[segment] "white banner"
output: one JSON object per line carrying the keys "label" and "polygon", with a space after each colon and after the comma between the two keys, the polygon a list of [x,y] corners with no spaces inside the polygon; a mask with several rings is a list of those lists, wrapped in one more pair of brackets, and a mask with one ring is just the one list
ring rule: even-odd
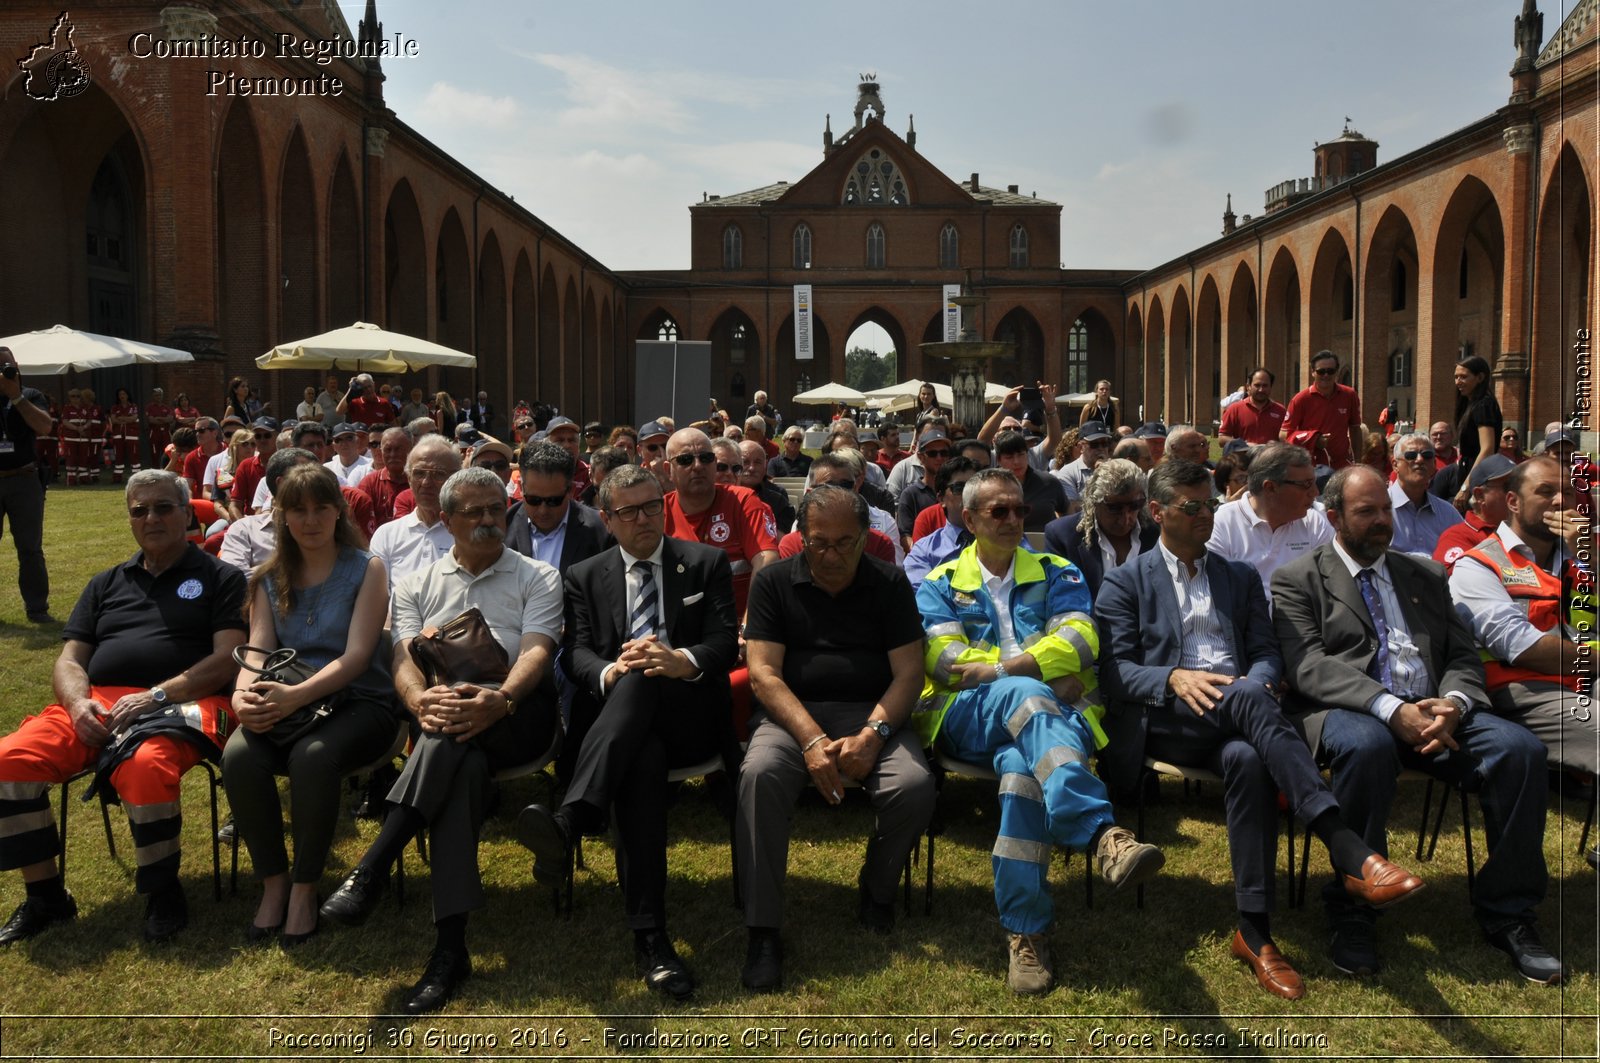
{"label": "white banner", "polygon": [[960,295],[961,289],[961,284],[948,284],[943,286],[944,320],[943,338],[945,342],[956,342],[959,338],[961,323],[961,308],[952,302],[953,298]]}
{"label": "white banner", "polygon": [[795,339],[795,356],[797,360],[812,360],[814,356],[812,329],[812,285],[802,284],[793,287],[793,304]]}

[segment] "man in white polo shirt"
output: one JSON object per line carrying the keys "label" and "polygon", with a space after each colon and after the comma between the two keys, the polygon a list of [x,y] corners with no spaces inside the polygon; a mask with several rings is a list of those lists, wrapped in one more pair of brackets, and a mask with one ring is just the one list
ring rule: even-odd
{"label": "man in white polo shirt", "polygon": [[1315,472],[1310,453],[1301,447],[1276,441],[1260,446],[1250,464],[1248,492],[1242,497],[1221,507],[1217,512],[1207,549],[1229,559],[1253,565],[1261,575],[1264,587],[1270,588],[1272,575],[1281,566],[1333,539],[1333,531],[1322,509],[1314,507],[1317,493]]}
{"label": "man in white polo shirt", "polygon": [[403,577],[425,568],[448,553],[455,542],[441,515],[440,490],[446,479],[461,468],[460,458],[452,444],[442,436],[430,435],[418,441],[408,456],[406,470],[416,504],[411,512],[378,528],[371,540],[370,551],[385,563],[391,591]]}

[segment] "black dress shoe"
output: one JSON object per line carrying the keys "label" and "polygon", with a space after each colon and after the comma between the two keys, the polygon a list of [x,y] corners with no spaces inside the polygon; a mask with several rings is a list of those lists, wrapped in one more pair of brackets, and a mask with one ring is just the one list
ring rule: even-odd
{"label": "black dress shoe", "polygon": [[389,883],[388,874],[380,874],[362,865],[357,865],[338,888],[320,908],[320,916],[347,926],[360,926],[370,917],[387,889]]}
{"label": "black dress shoe", "polygon": [[783,960],[783,949],[779,930],[772,928],[750,928],[746,959],[740,979],[745,988],[759,992],[771,992],[781,988],[783,980],[782,966]]}
{"label": "black dress shoe", "polygon": [[1584,856],[1585,860],[1594,868],[1600,871],[1600,845],[1590,847],[1585,851]]}
{"label": "black dress shoe", "polygon": [[416,1015],[437,1011],[444,1007],[454,995],[457,989],[471,974],[471,956],[465,951],[448,950],[436,947],[419,982],[412,988],[403,1005],[405,1013]]}
{"label": "black dress shoe", "polygon": [[863,871],[858,877],[858,923],[864,928],[876,934],[886,935],[892,931],[895,921],[894,907],[892,903],[882,903],[874,901],[866,885]]}
{"label": "black dress shoe", "polygon": [[64,889],[56,899],[28,897],[16,909],[0,931],[0,946],[33,938],[55,923],[67,922],[77,917],[76,901]]}
{"label": "black dress shoe", "polygon": [[257,925],[252,922],[247,926],[246,937],[247,943],[253,945],[263,944],[279,934],[283,926],[282,922],[272,926],[265,927]]}
{"label": "black dress shoe", "polygon": [[1534,927],[1528,923],[1517,923],[1488,935],[1489,943],[1508,954],[1519,972],[1530,981],[1554,986],[1563,980],[1565,973],[1562,963],[1545,948]]}
{"label": "black dress shoe", "polygon": [[669,936],[663,931],[657,930],[635,937],[635,964],[649,989],[680,1001],[688,999],[694,993],[695,981],[675,949]]}
{"label": "black dress shoe", "polygon": [[572,830],[566,816],[558,810],[554,812],[539,803],[525,807],[519,814],[516,823],[516,834],[519,842],[534,854],[533,876],[538,883],[560,887],[571,875],[572,859]]}
{"label": "black dress shoe", "polygon": [[1381,966],[1375,943],[1375,928],[1371,920],[1355,916],[1346,916],[1338,921],[1333,928],[1330,944],[1330,957],[1334,966],[1347,975],[1366,976],[1376,974]]}
{"label": "black dress shoe", "polygon": [[188,923],[188,911],[186,897],[181,883],[176,882],[165,889],[150,895],[147,900],[147,908],[143,934],[146,941],[156,943],[167,941],[185,928]]}

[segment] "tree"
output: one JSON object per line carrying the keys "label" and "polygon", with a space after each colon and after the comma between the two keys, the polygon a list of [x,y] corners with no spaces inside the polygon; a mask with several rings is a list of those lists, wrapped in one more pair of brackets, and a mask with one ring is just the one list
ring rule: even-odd
{"label": "tree", "polygon": [[857,347],[847,351],[845,386],[864,392],[884,387],[893,382],[895,377],[896,355],[892,350],[883,355],[869,349]]}

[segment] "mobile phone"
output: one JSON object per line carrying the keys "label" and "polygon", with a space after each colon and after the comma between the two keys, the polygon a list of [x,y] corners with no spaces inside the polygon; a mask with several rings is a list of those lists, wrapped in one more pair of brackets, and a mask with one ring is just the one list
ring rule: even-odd
{"label": "mobile phone", "polygon": [[1045,420],[1042,393],[1039,387],[1024,387],[1019,390],[1018,398],[1020,409],[1019,415],[1022,419],[1039,424],[1043,424]]}

